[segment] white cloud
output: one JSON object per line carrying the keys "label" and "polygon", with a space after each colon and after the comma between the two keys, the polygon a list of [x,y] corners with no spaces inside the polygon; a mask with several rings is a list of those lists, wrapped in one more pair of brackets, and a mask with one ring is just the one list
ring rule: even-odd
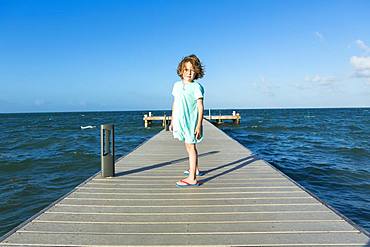
{"label": "white cloud", "polygon": [[336,78],[331,76],[325,76],[316,75],[312,76],[307,76],[305,77],[305,81],[310,82],[317,83],[319,85],[325,86],[329,86],[333,84],[336,80]]}
{"label": "white cloud", "polygon": [[367,45],[366,44],[364,41],[360,40],[356,40],[355,42],[360,49],[366,52],[370,52],[370,47]]}
{"label": "white cloud", "polygon": [[350,62],[355,69],[356,70],[370,70],[370,57],[366,56],[352,56],[350,60]]}
{"label": "white cloud", "polygon": [[303,90],[311,88],[309,85],[300,83],[295,83],[293,86],[298,89],[301,90]]}
{"label": "white cloud", "polygon": [[359,78],[366,78],[370,79],[370,57],[366,56],[352,56],[350,60],[350,62],[354,69],[355,70],[353,76]]}
{"label": "white cloud", "polygon": [[355,75],[355,77],[369,78],[370,80],[370,70],[358,70],[360,71],[356,71],[354,75]]}
{"label": "white cloud", "polygon": [[322,33],[318,32],[316,32],[314,33],[317,38],[321,41],[324,41],[325,39]]}

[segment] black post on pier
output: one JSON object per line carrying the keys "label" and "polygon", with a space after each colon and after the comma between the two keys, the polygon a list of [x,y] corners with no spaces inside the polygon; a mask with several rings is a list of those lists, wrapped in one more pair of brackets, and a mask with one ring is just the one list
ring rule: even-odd
{"label": "black post on pier", "polygon": [[101,176],[104,177],[114,177],[115,171],[114,163],[115,161],[115,150],[114,129],[114,125],[112,124],[105,124],[101,125]]}

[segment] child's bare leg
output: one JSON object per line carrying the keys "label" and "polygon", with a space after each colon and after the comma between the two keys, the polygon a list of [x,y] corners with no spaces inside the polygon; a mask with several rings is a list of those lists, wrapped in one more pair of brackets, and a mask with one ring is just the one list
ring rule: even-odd
{"label": "child's bare leg", "polygon": [[196,146],[195,144],[191,144],[185,143],[186,149],[188,153],[189,157],[189,176],[185,179],[184,179],[185,181],[190,183],[193,184],[197,182],[196,179],[196,174],[198,163],[198,155],[197,151]]}
{"label": "child's bare leg", "polygon": [[195,144],[186,144],[187,149],[189,157],[189,177],[187,178],[195,180],[196,178],[196,174],[198,163],[198,155],[197,151],[196,146]]}

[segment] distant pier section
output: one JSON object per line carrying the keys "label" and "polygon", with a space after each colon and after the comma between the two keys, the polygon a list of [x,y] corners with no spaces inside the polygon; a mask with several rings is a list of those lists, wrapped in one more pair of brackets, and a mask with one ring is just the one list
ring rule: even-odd
{"label": "distant pier section", "polygon": [[[208,111],[208,115],[204,115],[204,118],[210,121],[215,120],[217,124],[221,124],[222,123],[226,120],[232,120],[234,124],[240,124],[240,121],[241,117],[239,112],[234,111],[233,110],[231,115],[220,115],[222,114],[216,115],[211,115],[211,111],[209,109]],[[162,126],[166,128],[168,124],[172,119],[172,117],[165,114],[162,116],[154,116],[153,117],[152,112],[148,112],[148,114],[144,114],[143,119],[145,128],[146,128],[152,124],[152,121],[162,121]]]}

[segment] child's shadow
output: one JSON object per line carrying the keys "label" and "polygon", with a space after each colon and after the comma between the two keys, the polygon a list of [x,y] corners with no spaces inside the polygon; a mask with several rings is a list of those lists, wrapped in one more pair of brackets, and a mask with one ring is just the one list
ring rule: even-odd
{"label": "child's shadow", "polygon": [[200,185],[202,185],[218,177],[225,175],[238,169],[242,168],[251,163],[255,161],[260,160],[254,155],[250,155],[252,156],[245,157],[241,159],[222,165],[208,170],[206,170],[202,171],[206,174],[223,168],[229,166],[236,164],[240,162],[244,162],[227,170],[209,177],[202,179],[198,181]]}
{"label": "child's shadow", "polygon": [[[157,164],[147,166],[134,169],[122,172],[116,173],[115,176],[123,176],[135,173],[137,173],[150,170],[153,169],[161,168],[162,167],[174,164],[188,160],[187,156],[186,158],[182,158],[170,161],[164,162]],[[206,153],[200,154],[197,156],[201,157],[218,153],[221,151],[211,151]]]}

